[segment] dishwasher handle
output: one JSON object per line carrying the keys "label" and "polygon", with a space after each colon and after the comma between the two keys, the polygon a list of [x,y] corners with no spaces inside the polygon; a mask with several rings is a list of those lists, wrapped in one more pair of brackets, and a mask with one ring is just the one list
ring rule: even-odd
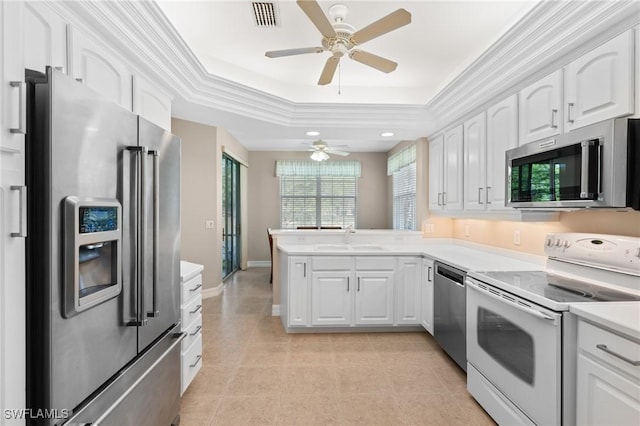
{"label": "dishwasher handle", "polygon": [[459,270],[452,268],[446,266],[441,264],[436,264],[436,274],[445,278],[463,287],[464,287],[465,277],[465,273]]}

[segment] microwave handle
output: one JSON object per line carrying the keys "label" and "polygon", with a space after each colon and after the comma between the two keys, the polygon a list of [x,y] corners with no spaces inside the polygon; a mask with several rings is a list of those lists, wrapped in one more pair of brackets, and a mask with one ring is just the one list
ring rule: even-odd
{"label": "microwave handle", "polygon": [[[581,172],[580,195],[580,199],[588,199],[593,198],[594,194],[589,191],[589,174],[590,152],[590,147],[597,143],[592,140],[587,141],[581,141]],[[598,163],[600,162],[600,158],[598,158]],[[600,182],[598,182],[598,187],[600,186]]]}

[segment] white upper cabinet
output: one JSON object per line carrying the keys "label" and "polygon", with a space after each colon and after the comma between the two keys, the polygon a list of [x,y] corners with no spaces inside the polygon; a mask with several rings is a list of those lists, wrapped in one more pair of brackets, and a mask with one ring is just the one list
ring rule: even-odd
{"label": "white upper cabinet", "polygon": [[631,29],[593,50],[567,65],[565,69],[565,104],[566,108],[565,123],[565,130],[569,131],[581,127],[603,120],[634,113],[634,85],[633,40],[634,34]]}
{"label": "white upper cabinet", "polygon": [[429,210],[442,210],[443,206],[442,197],[444,190],[443,161],[444,149],[444,135],[438,135],[429,141],[429,185]]}
{"label": "white upper cabinet", "polygon": [[132,76],[128,70],[125,62],[91,37],[74,28],[70,28],[69,35],[71,49],[70,56],[70,72],[73,77],[80,80],[89,87],[109,99],[119,104],[128,110],[132,110]]}
{"label": "white upper cabinet", "polygon": [[486,152],[487,148],[486,129],[486,113],[484,112],[468,120],[464,124],[464,206],[465,210],[484,210],[486,207]]}
{"label": "white upper cabinet", "polygon": [[64,71],[67,65],[66,42],[66,25],[58,15],[42,2],[24,2],[22,31],[23,53],[24,68],[44,72],[45,67],[49,65]]}
{"label": "white upper cabinet", "polygon": [[494,105],[487,110],[486,188],[485,193],[485,202],[487,210],[513,210],[505,205],[505,152],[518,146],[518,108],[517,95],[514,95]]}
{"label": "white upper cabinet", "polygon": [[444,190],[442,198],[445,210],[455,211],[463,209],[463,126],[460,125],[444,133]]}
{"label": "white upper cabinet", "polygon": [[520,144],[524,144],[544,138],[553,136],[561,132],[560,125],[562,121],[562,70],[558,70],[533,84],[521,90],[520,95]]}
{"label": "white upper cabinet", "polygon": [[137,75],[133,75],[133,112],[147,119],[157,125],[169,131],[171,130],[171,97],[165,93],[147,79]]}

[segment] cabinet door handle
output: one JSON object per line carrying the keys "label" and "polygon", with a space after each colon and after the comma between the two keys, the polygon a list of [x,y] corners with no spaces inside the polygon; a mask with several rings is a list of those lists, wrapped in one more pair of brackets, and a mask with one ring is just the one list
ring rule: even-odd
{"label": "cabinet door handle", "polygon": [[617,353],[609,349],[608,348],[605,344],[597,344],[596,347],[597,348],[617,358],[634,366],[640,366],[640,361],[635,361]]}
{"label": "cabinet door handle", "polygon": [[350,277],[347,277],[347,292],[349,292],[350,282]]}
{"label": "cabinet door handle", "polygon": [[198,289],[202,287],[202,284],[199,284],[197,285],[193,288],[189,289],[189,292],[193,292],[198,290]]}
{"label": "cabinet door handle", "polygon": [[492,188],[489,186],[486,187],[485,196],[485,201],[487,205],[492,203],[491,202],[489,199],[489,190]]}
{"label": "cabinet door handle", "polygon": [[202,305],[197,305],[196,309],[192,311],[189,311],[190,314],[194,314],[198,312],[202,307]]}
{"label": "cabinet door handle", "polygon": [[17,87],[19,90],[19,113],[18,117],[19,119],[18,123],[18,127],[14,128],[10,128],[10,133],[26,134],[26,83],[21,81],[11,81],[10,84],[11,87]]}
{"label": "cabinet door handle", "polygon": [[18,232],[12,232],[10,237],[19,237],[23,238],[27,237],[27,186],[10,186],[10,190],[19,192],[19,227]]}
{"label": "cabinet door handle", "polygon": [[483,188],[479,187],[478,190],[478,203],[481,204],[485,204],[482,201],[482,194]]}
{"label": "cabinet door handle", "polygon": [[571,110],[574,105],[574,103],[569,102],[567,105],[567,120],[569,123],[573,123],[574,121],[575,120],[571,119]]}
{"label": "cabinet door handle", "polygon": [[445,206],[446,206],[446,192],[442,192],[442,205]]}
{"label": "cabinet door handle", "polygon": [[192,336],[194,336],[198,334],[202,328],[202,326],[197,326],[195,331],[192,333],[189,334]]}
{"label": "cabinet door handle", "polygon": [[431,282],[433,278],[432,277],[432,273],[433,267],[430,266],[429,265],[428,270],[427,276],[428,282]]}
{"label": "cabinet door handle", "polygon": [[200,361],[202,359],[202,355],[198,355],[196,358],[196,359],[194,363],[189,365],[190,368],[194,368]]}
{"label": "cabinet door handle", "polygon": [[303,277],[306,278],[306,263],[303,263]]}
{"label": "cabinet door handle", "polygon": [[360,277],[358,277],[357,280],[357,290],[359,293],[360,289]]}
{"label": "cabinet door handle", "polygon": [[559,127],[557,126],[559,125],[555,124],[555,115],[557,114],[558,110],[556,109],[552,109],[551,112],[551,123],[550,127],[556,129]]}

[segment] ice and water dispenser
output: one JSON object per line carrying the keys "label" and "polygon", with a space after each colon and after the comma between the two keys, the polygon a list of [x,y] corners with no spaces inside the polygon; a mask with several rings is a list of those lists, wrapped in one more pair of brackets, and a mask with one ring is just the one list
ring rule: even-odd
{"label": "ice and water dispenser", "polygon": [[118,295],[122,289],[122,237],[121,206],[117,199],[106,199],[82,198],[71,196],[64,199],[64,243],[65,247],[64,288],[64,314],[68,318]]}

